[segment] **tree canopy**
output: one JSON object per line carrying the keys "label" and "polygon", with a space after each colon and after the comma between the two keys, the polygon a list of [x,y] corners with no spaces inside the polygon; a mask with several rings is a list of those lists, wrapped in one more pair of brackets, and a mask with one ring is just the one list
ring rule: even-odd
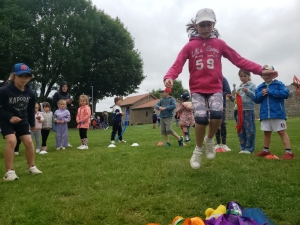
{"label": "tree canopy", "polygon": [[[174,80],[173,83],[172,91],[171,95],[176,99],[180,100],[182,99],[181,96],[184,92],[189,92],[188,90],[183,87],[182,82],[181,80]],[[151,93],[158,98],[161,98],[161,93],[158,91],[163,89],[153,90],[155,89],[153,89]]]}
{"label": "tree canopy", "polygon": [[69,84],[69,91],[76,98],[83,93],[91,95],[91,86],[93,86],[94,105],[98,99],[118,95],[126,95],[134,93],[144,78],[143,71],[143,64],[140,53],[135,47],[133,38],[119,18],[113,19],[103,11],[91,5],[91,1],[79,0],[0,0],[0,66],[1,72],[0,79],[6,80],[13,64],[23,62],[30,66],[35,76],[31,86],[38,92],[38,97],[42,100],[46,99],[50,93],[61,81],[66,80]]}

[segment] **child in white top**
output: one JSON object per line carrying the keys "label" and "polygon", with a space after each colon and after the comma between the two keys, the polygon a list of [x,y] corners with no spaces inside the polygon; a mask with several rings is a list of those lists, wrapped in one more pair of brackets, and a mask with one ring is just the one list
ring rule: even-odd
{"label": "child in white top", "polygon": [[38,154],[47,154],[47,144],[46,144],[50,131],[52,128],[53,114],[51,110],[50,105],[48,102],[44,102],[43,105],[43,111],[42,113],[44,117],[44,120],[42,124],[42,128],[41,132],[42,138],[42,143],[41,152]]}
{"label": "child in white top", "polygon": [[33,142],[35,139],[36,143],[36,153],[40,153],[40,146],[41,148],[40,141],[41,136],[42,122],[44,121],[44,117],[42,113],[43,112],[38,111],[40,106],[37,102],[35,105],[35,125],[34,129],[31,129],[31,135]]}

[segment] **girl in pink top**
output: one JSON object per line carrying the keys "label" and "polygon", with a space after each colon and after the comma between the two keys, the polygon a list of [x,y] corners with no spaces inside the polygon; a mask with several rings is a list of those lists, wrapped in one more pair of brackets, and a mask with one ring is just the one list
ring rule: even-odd
{"label": "girl in pink top", "polygon": [[79,128],[79,133],[81,140],[81,146],[77,147],[77,148],[82,150],[87,149],[88,149],[88,145],[87,130],[88,130],[90,126],[90,122],[91,112],[90,108],[88,105],[89,100],[87,95],[80,95],[79,99],[80,105],[79,109],[78,107],[77,117],[76,115],[77,128]]}
{"label": "girl in pink top", "polygon": [[[175,62],[164,77],[164,83],[166,87],[173,88],[173,82],[182,71],[182,69],[187,59],[189,60],[189,66],[190,78],[189,83],[195,115],[196,127],[195,125],[196,146],[191,159],[190,164],[193,169],[199,169],[201,164],[201,158],[203,150],[203,143],[205,140],[206,148],[206,157],[212,160],[215,156],[215,152],[213,138],[222,121],[223,100],[222,91],[222,72],[221,57],[223,56],[241,69],[249,71],[259,75],[264,74],[272,74],[273,78],[277,76],[277,71],[273,71],[263,70],[263,67],[242,57],[222,40],[218,39],[220,33],[215,29],[216,17],[212,9],[205,8],[198,11],[195,18],[191,20],[191,23],[187,24],[187,31],[190,35],[190,39],[180,52]],[[206,102],[208,103],[210,111],[210,121],[208,120],[206,108]],[[208,124],[208,135],[205,137],[206,128]]]}
{"label": "girl in pink top", "polygon": [[34,129],[31,129],[31,135],[33,142],[35,139],[36,143],[36,153],[40,153],[41,146],[40,142],[41,136],[42,122],[44,121],[44,117],[42,113],[39,110],[40,105],[37,103],[35,105],[35,125]]}

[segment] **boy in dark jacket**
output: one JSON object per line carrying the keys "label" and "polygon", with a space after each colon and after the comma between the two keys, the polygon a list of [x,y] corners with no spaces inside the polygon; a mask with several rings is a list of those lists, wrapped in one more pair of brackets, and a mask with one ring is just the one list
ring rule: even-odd
{"label": "boy in dark jacket", "polygon": [[10,181],[17,180],[18,178],[13,167],[14,151],[17,141],[15,136],[19,137],[25,146],[29,173],[34,174],[39,174],[43,173],[34,165],[34,146],[31,137],[30,130],[34,130],[35,126],[35,108],[36,98],[34,92],[27,84],[32,77],[31,71],[29,67],[21,62],[13,66],[11,76],[11,81],[7,86],[0,88],[0,125],[2,134],[6,140],[6,145],[4,155],[4,157],[6,172],[3,178],[4,181]]}

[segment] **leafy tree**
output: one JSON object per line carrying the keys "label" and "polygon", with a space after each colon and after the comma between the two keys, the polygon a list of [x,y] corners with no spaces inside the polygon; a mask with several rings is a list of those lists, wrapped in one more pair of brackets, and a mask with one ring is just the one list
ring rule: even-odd
{"label": "leafy tree", "polygon": [[189,92],[188,90],[183,88],[182,83],[182,81],[180,80],[175,80],[173,81],[172,96],[176,99],[181,100],[181,95],[185,92]]}
{"label": "leafy tree", "polygon": [[18,62],[26,62],[31,68],[32,64],[33,66],[34,58],[31,53],[34,42],[33,38],[30,34],[31,18],[27,11],[23,8],[18,5],[19,1],[15,0],[1,0],[0,3],[0,72],[1,70],[0,79],[5,80],[7,79],[13,65]]}
{"label": "leafy tree", "polygon": [[2,70],[1,79],[6,79],[12,65],[17,62],[24,62],[32,68],[35,78],[32,83],[32,87],[38,91],[40,100],[45,100],[63,79],[69,82],[69,90],[76,100],[81,93],[91,94],[91,85],[94,89],[94,105],[98,99],[116,95],[127,95],[135,92],[141,82],[145,77],[143,73],[143,63],[139,51],[135,49],[133,39],[119,18],[113,19],[102,11],[92,6],[90,0],[0,0],[0,66]]}
{"label": "leafy tree", "polygon": [[[183,88],[182,81],[180,80],[174,80],[173,82],[172,93],[171,95],[176,99],[181,100],[181,95],[185,92],[189,92],[188,90]],[[157,98],[161,98],[161,93],[158,91],[162,89],[156,90],[153,89],[151,93],[157,97]]]}
{"label": "leafy tree", "polygon": [[[143,63],[139,52],[134,47],[134,41],[130,34],[124,27],[124,25],[119,18],[113,19],[102,11],[97,11],[92,20],[93,22],[93,45],[89,53],[91,57],[89,62],[85,65],[82,73],[80,77],[78,77],[78,86],[74,87],[77,92],[84,91],[86,93],[90,93],[90,86],[93,86],[94,93],[93,94],[95,100],[93,104],[95,104],[97,99],[103,99],[104,97],[121,96],[130,94],[135,92],[139,85],[145,77],[143,74]],[[83,89],[82,90],[82,86],[87,88]]]}

